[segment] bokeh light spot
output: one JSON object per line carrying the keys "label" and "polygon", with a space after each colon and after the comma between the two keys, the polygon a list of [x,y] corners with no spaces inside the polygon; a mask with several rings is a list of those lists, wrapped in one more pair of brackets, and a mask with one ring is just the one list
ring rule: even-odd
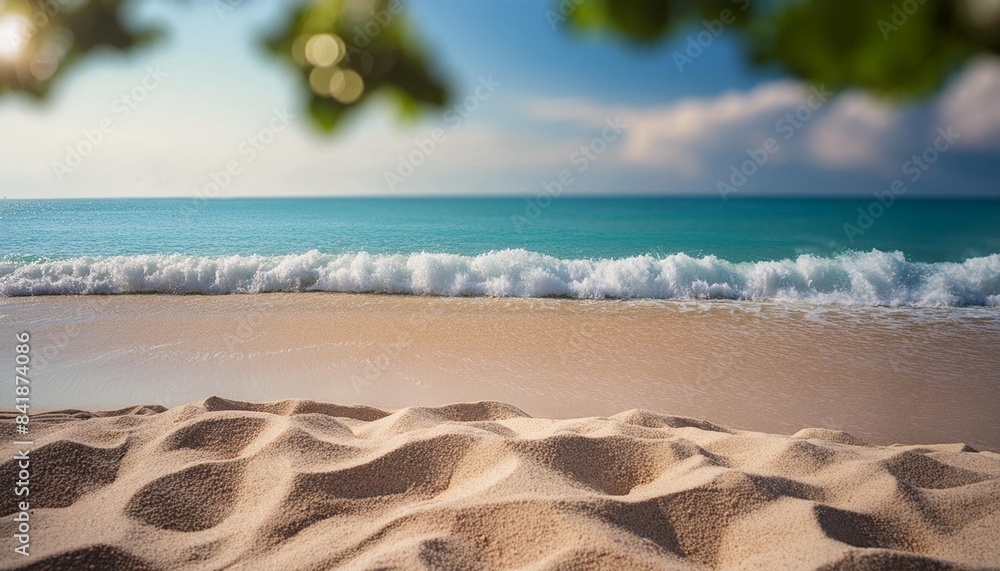
{"label": "bokeh light spot", "polygon": [[29,69],[33,77],[39,81],[46,81],[54,74],[58,67],[58,61],[52,56],[48,54],[43,54],[37,58],[29,65]]}
{"label": "bokeh light spot", "polygon": [[291,52],[292,54],[292,60],[299,66],[304,67],[308,62],[305,51],[309,36],[305,35],[299,35],[293,43]]}
{"label": "bokeh light spot", "polygon": [[305,58],[312,64],[318,67],[328,67],[333,65],[340,61],[346,53],[346,49],[343,40],[336,36],[328,34],[319,34],[311,37],[306,44],[305,49]]}
{"label": "bokeh light spot", "polygon": [[344,70],[338,69],[331,78],[329,86],[331,96],[339,102],[345,104],[349,104],[354,102],[364,93],[364,82],[362,78],[356,71],[348,69]]}
{"label": "bokeh light spot", "polygon": [[328,97],[331,95],[330,89],[331,81],[337,70],[336,68],[329,68],[317,67],[312,70],[309,77],[309,83],[312,90],[318,95]]}

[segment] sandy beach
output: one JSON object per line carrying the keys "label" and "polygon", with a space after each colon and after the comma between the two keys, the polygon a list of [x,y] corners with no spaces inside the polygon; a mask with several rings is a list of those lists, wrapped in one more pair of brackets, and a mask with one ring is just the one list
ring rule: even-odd
{"label": "sandy beach", "polygon": [[796,1],[636,0],[187,2],[0,0],[0,178],[0,571],[496,571],[738,570],[743,571],[1000,571],[1000,0]]}
{"label": "sandy beach", "polygon": [[32,402],[33,409],[110,409],[145,403],[174,407],[215,395],[254,402],[297,398],[395,409],[487,400],[511,403],[532,416],[547,418],[609,416],[634,408],[707,419],[726,426],[789,435],[806,426],[845,430],[875,444],[965,442],[979,449],[1000,451],[1000,370],[990,349],[1000,340],[1000,323],[994,310],[853,308],[729,302],[588,301],[298,293],[219,296],[68,296],[0,299],[0,337],[10,338],[23,328],[30,328],[37,351],[33,361]]}
{"label": "sandy beach", "polygon": [[[988,350],[1000,334],[1000,324],[991,310],[851,308],[752,303],[506,299],[298,293],[220,296],[63,296],[0,299],[0,334],[10,337],[27,322],[32,332],[30,498],[4,495],[2,517],[29,520],[31,559],[16,554],[17,536],[2,538],[0,568],[9,569],[996,569],[1000,562],[1000,434],[996,432],[1000,377]],[[22,475],[21,458],[7,456],[0,466],[0,478],[15,483]],[[0,430],[14,431],[16,412],[0,412]]]}
{"label": "sandy beach", "polygon": [[[961,444],[875,447],[845,432],[808,428],[789,436],[740,431],[689,418],[632,409],[613,416],[560,420],[534,419],[512,406],[493,401],[392,411],[298,400],[256,404],[213,398],[167,410],[153,405],[108,412],[58,411],[33,417],[31,564],[14,554],[15,538],[4,536],[0,560],[6,569],[761,569],[983,569],[1000,567],[1000,456]],[[0,463],[3,481],[15,480],[16,461]],[[3,496],[4,520],[18,512],[12,495]],[[12,416],[4,414],[3,431],[13,428]]]}

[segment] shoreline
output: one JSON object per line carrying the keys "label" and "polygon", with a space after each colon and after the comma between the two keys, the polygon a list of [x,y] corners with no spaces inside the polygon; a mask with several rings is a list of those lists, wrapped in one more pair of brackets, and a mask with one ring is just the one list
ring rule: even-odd
{"label": "shoreline", "polygon": [[982,310],[1000,315],[1000,305],[889,305],[881,304],[867,305],[848,303],[826,302],[798,299],[737,298],[715,297],[682,297],[668,298],[646,297],[576,297],[568,295],[500,295],[478,294],[446,294],[417,292],[347,291],[311,289],[287,291],[283,290],[214,292],[187,292],[177,293],[157,291],[137,291],[106,293],[42,293],[22,295],[0,295],[0,305],[5,300],[57,298],[125,298],[129,297],[200,298],[211,298],[294,295],[373,296],[436,299],[547,300],[580,303],[638,303],[661,304],[734,304],[765,305],[803,309],[813,308],[852,311],[882,310],[917,311]]}
{"label": "shoreline", "polygon": [[263,296],[95,296],[0,299],[0,337],[30,328],[37,360],[31,400],[35,408],[117,408],[140,402],[173,406],[218,394],[249,401],[270,401],[291,396],[329,402],[364,402],[384,408],[443,405],[450,402],[488,399],[509,402],[535,416],[557,418],[610,415],[633,408],[645,408],[773,433],[793,433],[804,425],[846,430],[875,443],[965,441],[978,448],[1000,449],[994,402],[1000,402],[1000,375],[990,355],[980,350],[1000,338],[1000,321],[989,317],[950,318],[951,312],[849,311],[724,302],[608,302],[522,298],[461,298],[359,294],[279,293]]}

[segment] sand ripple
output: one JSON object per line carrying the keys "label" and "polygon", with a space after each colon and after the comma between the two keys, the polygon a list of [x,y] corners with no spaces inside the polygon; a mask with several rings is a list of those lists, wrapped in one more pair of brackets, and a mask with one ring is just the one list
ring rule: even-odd
{"label": "sand ripple", "polygon": [[[1000,569],[1000,455],[956,445],[878,447],[843,432],[811,428],[787,437],[728,429],[703,421],[633,410],[612,417],[563,420],[533,419],[508,404],[485,402],[395,411],[295,400],[256,404],[214,398],[177,408],[135,407],[110,412],[62,411],[35,416],[32,461],[32,558],[13,554],[13,538],[1,538],[0,566],[6,569],[384,569]],[[13,494],[0,495],[0,510],[7,521],[16,508]],[[0,481],[16,480],[16,463],[0,463]],[[0,412],[0,424],[10,431],[13,415]]]}

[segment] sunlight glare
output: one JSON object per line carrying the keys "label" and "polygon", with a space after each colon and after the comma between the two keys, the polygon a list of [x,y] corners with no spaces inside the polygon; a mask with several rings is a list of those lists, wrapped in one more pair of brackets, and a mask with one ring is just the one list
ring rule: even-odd
{"label": "sunlight glare", "polygon": [[25,47],[30,39],[31,33],[30,21],[21,14],[8,13],[0,15],[0,60],[7,61],[12,61],[17,59],[23,52]]}

